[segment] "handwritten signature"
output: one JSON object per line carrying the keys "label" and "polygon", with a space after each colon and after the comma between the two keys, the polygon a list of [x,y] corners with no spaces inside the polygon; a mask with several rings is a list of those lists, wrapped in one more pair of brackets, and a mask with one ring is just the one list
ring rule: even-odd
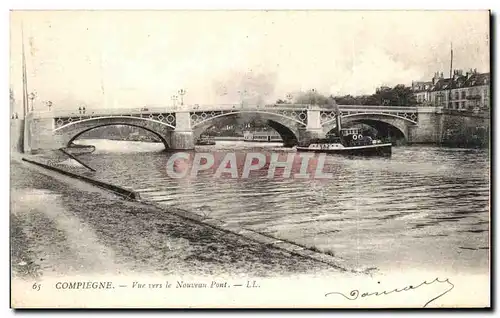
{"label": "handwritten signature", "polygon": [[[427,285],[431,285],[435,283],[447,283],[449,287],[447,290],[431,299],[425,303],[424,307],[443,296],[449,292],[454,288],[454,284],[451,283],[448,278],[441,280],[439,278],[435,278],[433,281],[429,282],[425,281],[416,286],[410,285],[403,288],[397,288],[390,291],[372,292],[365,292],[361,293],[361,297],[377,296],[388,295],[394,293],[407,292],[405,291],[415,290],[422,286]],[[356,289],[350,291],[348,295],[346,295],[340,292],[330,292],[325,294],[325,297],[332,295],[340,295],[344,297],[349,300],[356,300],[360,295],[360,291]]]}

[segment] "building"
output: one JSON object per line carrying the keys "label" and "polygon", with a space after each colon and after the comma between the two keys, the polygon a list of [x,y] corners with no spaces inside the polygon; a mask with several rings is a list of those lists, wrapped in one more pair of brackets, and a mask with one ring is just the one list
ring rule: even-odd
{"label": "building", "polygon": [[417,103],[420,104],[424,105],[429,103],[430,101],[430,91],[433,84],[432,82],[414,82],[416,81],[412,82],[412,89],[414,93]]}
{"label": "building", "polygon": [[412,82],[412,88],[418,104],[458,110],[470,110],[489,109],[490,105],[490,73],[478,73],[476,69],[472,69],[464,74],[462,70],[454,70],[452,78],[444,78],[442,73],[437,72],[430,82]]}

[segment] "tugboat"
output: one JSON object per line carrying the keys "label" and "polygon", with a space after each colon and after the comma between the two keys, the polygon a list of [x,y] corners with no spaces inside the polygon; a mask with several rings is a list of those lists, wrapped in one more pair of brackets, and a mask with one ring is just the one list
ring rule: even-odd
{"label": "tugboat", "polygon": [[337,128],[336,135],[321,139],[313,139],[306,143],[300,144],[296,147],[297,151],[308,151],[347,155],[353,156],[357,155],[362,156],[392,156],[392,143],[374,139],[369,136],[363,136],[360,129],[341,129],[340,113],[337,106]]}
{"label": "tugboat", "polygon": [[391,156],[392,152],[392,143],[385,143],[379,140],[375,140],[368,136],[364,136],[361,134],[352,134],[340,137],[336,136],[332,136],[322,139],[316,139],[310,140],[310,142],[304,145],[300,145],[295,148],[299,151],[304,151],[321,152],[346,155],[377,156]]}
{"label": "tugboat", "polygon": [[216,143],[214,137],[207,135],[201,135],[197,142],[196,141],[196,145],[215,145]]}

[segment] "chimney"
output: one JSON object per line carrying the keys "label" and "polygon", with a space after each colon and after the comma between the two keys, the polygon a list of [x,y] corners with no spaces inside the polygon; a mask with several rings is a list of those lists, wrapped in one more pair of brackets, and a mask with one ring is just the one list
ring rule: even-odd
{"label": "chimney", "polygon": [[433,77],[432,80],[432,84],[435,85],[438,79],[439,75],[439,73],[437,72],[435,72]]}

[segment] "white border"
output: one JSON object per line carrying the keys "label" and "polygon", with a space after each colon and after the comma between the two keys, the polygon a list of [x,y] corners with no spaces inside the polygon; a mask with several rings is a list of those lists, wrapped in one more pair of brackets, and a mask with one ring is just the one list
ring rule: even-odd
{"label": "white border", "polygon": [[[400,1],[364,1],[356,0],[344,1],[333,4],[324,0],[317,0],[299,1],[295,0],[279,1],[260,0],[230,1],[213,0],[208,3],[201,0],[186,0],[167,3],[155,0],[127,1],[106,1],[102,0],[68,1],[47,0],[43,1],[16,1],[8,0],[1,3],[1,18],[4,27],[0,33],[2,41],[5,45],[2,54],[4,54],[2,66],[4,85],[0,92],[4,105],[2,118],[6,121],[10,119],[9,109],[7,105],[7,89],[9,81],[9,9],[40,9],[44,10],[63,9],[85,9],[89,10],[96,9],[220,9],[230,9],[234,10],[243,9],[267,9],[272,10],[283,9],[376,9],[429,9],[433,10],[446,9],[470,10],[479,9],[493,9],[494,14],[500,12],[499,1],[485,0],[440,2],[433,0],[422,0],[409,3]],[[2,258],[1,266],[2,280],[2,314],[9,316],[14,315],[12,310],[7,309],[9,298],[9,282],[10,266],[8,262],[9,249],[8,240],[9,227],[8,223],[9,209],[9,184],[10,172],[7,168],[10,163],[9,151],[5,151],[1,161],[2,167],[2,186],[0,194],[3,205],[3,215],[6,219],[2,222],[4,239],[1,252]],[[10,149],[9,138],[0,138],[2,149]],[[8,125],[0,125],[1,136],[9,136]],[[492,92],[496,93],[498,88],[496,70],[492,68],[494,75],[495,83]],[[495,20],[495,29],[498,34],[498,15]],[[499,132],[494,131],[495,140],[500,140]],[[94,313],[90,312],[89,315],[105,316],[105,313]],[[260,316],[267,316],[269,313],[256,313]],[[499,111],[497,109],[495,118],[498,122]],[[355,315],[363,315],[369,313],[365,311]],[[496,36],[492,40],[492,44],[497,40]],[[492,165],[498,167],[496,160]],[[171,311],[168,315],[176,314]],[[499,54],[494,54],[496,59]],[[495,109],[498,105],[492,105]],[[496,245],[497,241],[491,243]]]}
{"label": "white border", "polygon": [[474,1],[454,0],[453,2],[445,3],[429,0],[416,1],[412,3],[400,1],[379,1],[355,0],[332,3],[328,1],[320,0],[310,0],[306,1],[292,0],[285,1],[253,0],[234,1],[228,0],[214,0],[209,2],[198,0],[187,0],[175,2],[152,0],[130,1],[122,1],[118,2],[111,0],[63,1],[58,1],[50,0],[41,2],[34,0],[28,0],[12,1],[5,1],[6,8],[17,9],[38,9],[49,10],[72,9],[76,10],[87,9],[93,10],[100,9],[133,9],[137,10],[154,9],[190,9],[213,10],[219,9],[224,10],[237,10],[242,9],[247,10],[251,9],[256,10],[309,10],[314,9],[345,10],[406,10],[410,9],[421,10],[467,10],[490,9],[496,2],[492,0],[478,0]]}

